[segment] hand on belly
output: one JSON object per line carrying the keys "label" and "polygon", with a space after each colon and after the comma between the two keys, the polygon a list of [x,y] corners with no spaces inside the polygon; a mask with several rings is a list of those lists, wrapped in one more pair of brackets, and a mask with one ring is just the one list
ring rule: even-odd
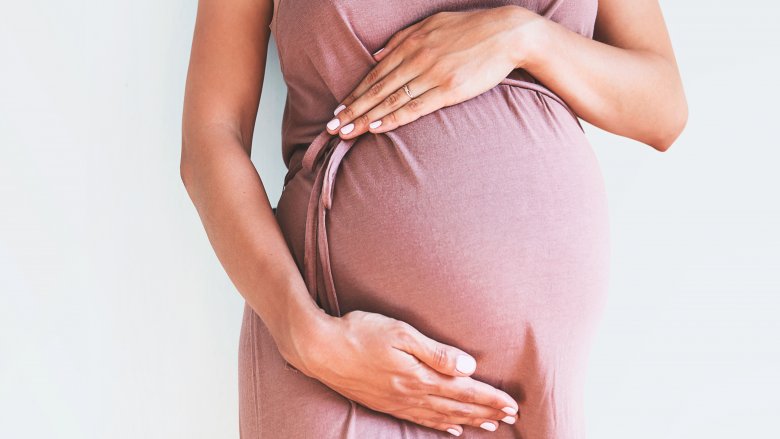
{"label": "hand on belly", "polygon": [[513,424],[517,418],[518,403],[508,393],[470,377],[476,367],[475,359],[459,349],[432,340],[407,323],[375,313],[353,311],[334,319],[324,332],[317,335],[294,366],[306,375],[317,379],[344,396],[374,410],[429,427],[459,435],[464,424],[492,431],[499,427],[499,420]]}
{"label": "hand on belly", "polygon": [[523,35],[531,32],[530,28],[544,18],[527,9],[511,5],[466,11],[443,11],[432,15],[397,32],[373,58],[379,62],[334,110],[334,118],[325,126],[330,134],[338,134],[347,140],[366,132],[383,133],[404,125],[444,107],[466,101],[494,87],[515,69],[520,68],[526,50]]}

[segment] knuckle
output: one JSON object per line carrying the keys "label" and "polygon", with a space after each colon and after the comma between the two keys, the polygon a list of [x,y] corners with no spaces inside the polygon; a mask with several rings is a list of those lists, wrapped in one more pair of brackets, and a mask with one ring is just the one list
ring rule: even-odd
{"label": "knuckle", "polygon": [[392,326],[391,332],[394,336],[400,340],[405,343],[412,341],[413,339],[412,335],[407,324],[403,322],[399,321]]}
{"label": "knuckle", "polygon": [[354,121],[355,125],[357,125],[361,126],[368,125],[369,122],[367,114],[363,114],[355,119]]}
{"label": "knuckle", "polygon": [[400,100],[400,94],[396,91],[388,96],[385,100],[387,106],[391,107],[395,107],[396,105]]}
{"label": "knuckle", "polygon": [[507,404],[500,398],[495,396],[490,398],[487,405],[491,407],[497,408],[501,408],[506,406]]}
{"label": "knuckle", "polygon": [[416,402],[416,407],[426,409],[433,409],[433,405],[431,401],[427,398],[423,398]]}
{"label": "knuckle", "polygon": [[368,90],[367,89],[366,95],[370,97],[375,97],[381,94],[383,90],[385,87],[385,83],[382,81],[374,83]]}
{"label": "knuckle", "polygon": [[408,390],[416,393],[421,392],[425,390],[425,386],[423,382],[418,379],[413,379],[408,383],[407,388]]}
{"label": "knuckle", "polygon": [[[399,121],[397,113],[393,112],[388,115],[385,119],[389,122],[388,126],[394,126],[398,125]],[[412,335],[410,334],[408,336],[410,341],[414,339]]]}
{"label": "knuckle", "polygon": [[390,47],[399,44],[399,42],[403,42],[406,38],[408,34],[412,31],[412,27],[407,27],[397,32],[393,35],[385,46],[386,47]]}
{"label": "knuckle", "polygon": [[365,79],[368,83],[372,83],[376,82],[379,78],[380,74],[379,69],[373,69],[366,75]]}
{"label": "knuckle", "polygon": [[425,38],[426,34],[426,32],[421,30],[417,30],[410,35],[405,39],[405,41],[413,44],[417,44],[422,42]]}
{"label": "knuckle", "polygon": [[408,108],[411,110],[417,111],[421,110],[422,102],[419,98],[415,98],[410,100],[407,104]]}
{"label": "knuckle", "polygon": [[339,116],[343,116],[342,120],[346,121],[347,120],[351,120],[354,118],[355,114],[355,109],[351,106],[347,106],[346,108],[342,110],[339,114]]}
{"label": "knuckle", "polygon": [[429,58],[432,53],[432,50],[430,46],[424,45],[420,45],[422,46],[418,47],[415,53],[415,57],[416,61],[421,61],[426,59]]}
{"label": "knuckle", "polygon": [[474,410],[468,406],[464,405],[458,405],[452,410],[452,414],[457,417],[467,417],[471,416],[474,412]]}
{"label": "knuckle", "polygon": [[449,71],[445,76],[444,84],[447,88],[451,89],[459,87],[463,82],[463,75],[456,71]]}
{"label": "knuckle", "polygon": [[432,373],[426,371],[419,374],[415,381],[415,385],[417,390],[425,391],[429,391],[434,390],[437,386],[437,381]]}
{"label": "knuckle", "polygon": [[439,13],[435,13],[437,14],[430,15],[418,23],[417,32],[428,32],[433,26],[434,28],[436,24],[436,20],[434,17]]}
{"label": "knuckle", "polygon": [[399,399],[403,401],[406,397],[405,393],[407,389],[403,382],[403,379],[399,376],[395,376],[395,375],[390,378],[390,388],[393,393],[397,394]]}
{"label": "knuckle", "polygon": [[424,373],[421,381],[429,388],[434,388],[438,387],[439,382],[439,378],[437,373],[432,371],[427,371],[429,372]]}
{"label": "knuckle", "polygon": [[470,386],[464,389],[458,393],[458,400],[462,401],[463,402],[475,402],[475,396],[476,392],[474,388]]}
{"label": "knuckle", "polygon": [[427,46],[419,46],[415,51],[410,58],[410,62],[415,65],[419,66],[420,65],[424,65],[432,56],[432,49]]}
{"label": "knuckle", "polygon": [[433,355],[434,359],[434,365],[440,368],[446,366],[447,362],[447,350],[444,345],[436,344]]}

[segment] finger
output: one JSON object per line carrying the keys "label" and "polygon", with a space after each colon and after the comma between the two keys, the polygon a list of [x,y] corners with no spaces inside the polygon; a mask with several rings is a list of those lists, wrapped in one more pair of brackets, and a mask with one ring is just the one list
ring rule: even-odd
{"label": "finger", "polygon": [[[367,131],[378,132],[382,132],[371,128],[380,128],[382,118],[409,104],[412,99],[406,94],[403,85],[384,99],[383,101],[376,105],[367,112],[354,120],[354,129],[348,134],[342,134],[342,137],[346,139],[355,137]],[[433,87],[433,81],[424,79],[420,76],[406,83],[410,90],[415,90],[415,93],[425,93]],[[435,110],[436,106],[432,106],[425,111],[431,112]],[[430,74],[425,76],[430,78]],[[414,106],[414,101],[410,105]]]}
{"label": "finger", "polygon": [[458,401],[478,404],[498,409],[510,415],[516,414],[519,409],[517,402],[507,393],[488,384],[474,379],[470,377],[454,377],[442,376],[443,383],[439,384],[439,389],[436,394],[440,396],[450,398]]}
{"label": "finger", "polygon": [[[339,103],[333,111],[334,118],[328,122],[327,128],[332,134],[341,127],[347,124],[356,117],[366,112],[385,96],[397,88],[386,82],[382,82],[387,76],[396,71],[398,67],[405,59],[402,52],[398,52],[389,57],[383,54],[383,62],[376,65],[363,77],[355,88],[343,99]],[[353,105],[362,96],[367,94],[375,100],[369,107],[367,102],[361,102],[363,108]]]}
{"label": "finger", "polygon": [[[386,67],[382,65],[375,67],[348,96],[334,111],[335,117],[325,126],[332,135],[338,133],[348,135],[354,130],[355,124],[349,125],[379,103],[409,80],[417,75],[411,72],[408,64],[385,73]],[[398,64],[402,61],[401,57],[393,57],[398,59]],[[364,121],[357,120],[358,124]],[[358,134],[354,133],[352,137]]]}
{"label": "finger", "polygon": [[[393,109],[402,107],[409,99],[402,86],[416,79],[408,73],[396,73],[395,71],[384,79],[378,82],[357,100],[342,111],[339,115],[340,120],[347,118],[349,122],[345,124],[339,132],[343,139],[350,139],[366,132],[369,128],[370,119],[369,112],[378,107],[385,108],[385,113],[391,113]],[[396,70],[410,70],[407,64]],[[416,87],[420,88],[424,87],[423,83],[418,82]],[[348,116],[341,117],[346,112],[351,112]],[[358,116],[350,119],[354,115]]]}
{"label": "finger", "polygon": [[[382,62],[372,68],[363,78],[360,82],[337,106],[333,111],[335,117],[326,124],[326,129],[332,134],[339,133],[350,136],[357,124],[348,125],[353,121],[375,106],[388,95],[416,76],[422,68],[419,62],[415,62],[421,57],[406,57],[407,50],[396,50],[389,56],[383,51]],[[395,47],[405,40],[406,36],[401,36],[393,46]],[[361,134],[356,131],[350,138]],[[413,34],[412,28],[407,35]]]}
{"label": "finger", "polygon": [[421,26],[422,20],[409,26],[395,33],[385,45],[377,51],[373,53],[374,60],[380,61],[386,57],[393,49],[397,47],[413,32]]}
{"label": "finger", "polygon": [[[429,89],[418,96],[413,93],[414,98],[410,100],[403,90],[400,91],[406,96],[405,103],[394,110],[381,115],[380,117],[375,117],[371,111],[366,115],[369,119],[368,130],[374,133],[380,133],[392,130],[400,126],[410,123],[427,114],[429,114],[441,108],[449,105],[448,95],[445,93],[443,88],[438,86]],[[410,83],[409,86],[410,90],[417,90],[420,86]]]}
{"label": "finger", "polygon": [[411,325],[401,321],[398,326],[398,337],[393,341],[397,343],[396,347],[414,356],[435,370],[446,375],[461,377],[466,377],[476,370],[476,360],[465,352],[455,347],[438,342],[424,335]]}
{"label": "finger", "polygon": [[492,407],[471,403],[459,401],[435,395],[426,395],[424,399],[429,408],[448,415],[448,421],[457,424],[465,424],[477,426],[481,426],[484,421],[502,421],[508,424],[514,424],[517,419],[517,415],[511,415],[501,410]]}
{"label": "finger", "polygon": [[[428,103],[434,103],[428,99],[431,95],[426,93],[431,92],[436,87],[436,83],[430,74],[426,74],[417,77],[406,83],[413,98],[409,97],[403,87],[403,85],[390,96],[370,110],[366,115],[369,122],[366,130],[373,132],[382,132],[381,126],[385,124],[385,132],[393,127],[388,128],[389,123],[382,119],[387,117],[394,112],[408,105],[415,107],[423,102]],[[435,105],[428,108],[424,108],[423,111],[431,112],[435,110]],[[421,95],[426,95],[423,99],[413,102],[416,99],[420,99]]]}
{"label": "finger", "polygon": [[463,426],[445,421],[446,416],[433,410],[417,407],[393,415],[396,417],[410,421],[414,423],[438,430],[448,432],[454,436],[460,436],[463,431]]}
{"label": "finger", "polygon": [[[439,424],[469,425],[490,431],[494,431],[498,428],[499,424],[497,421],[483,418],[461,418],[450,416],[449,414],[439,412],[430,408],[420,406],[422,407],[415,407],[407,410],[406,413],[416,419],[427,422],[431,422]],[[460,422],[454,422],[455,419],[460,419]]]}

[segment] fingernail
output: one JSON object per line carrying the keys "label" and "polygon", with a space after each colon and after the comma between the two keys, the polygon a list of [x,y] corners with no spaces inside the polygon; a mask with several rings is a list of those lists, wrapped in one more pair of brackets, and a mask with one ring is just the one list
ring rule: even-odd
{"label": "fingernail", "polygon": [[374,121],[369,124],[369,127],[373,129],[378,128],[380,125],[381,127],[382,121],[380,120],[376,120],[378,121]]}
{"label": "fingernail", "polygon": [[456,364],[456,368],[459,372],[468,374],[474,371],[476,367],[476,362],[474,358],[470,356],[461,354],[457,357]]}
{"label": "fingernail", "polygon": [[503,418],[502,421],[509,424],[513,424],[516,422],[516,418],[513,416],[507,416]]}
{"label": "fingernail", "polygon": [[385,47],[381,48],[377,51],[373,53],[373,56],[375,56],[381,52],[381,51],[385,49],[383,48]]}
{"label": "fingernail", "polygon": [[339,126],[340,122],[338,118],[335,118],[328,122],[327,127],[328,129],[333,130],[334,130]]}
{"label": "fingernail", "polygon": [[341,104],[334,110],[333,114],[336,115],[341,111],[347,107],[343,104]]}
{"label": "fingernail", "polygon": [[352,131],[354,127],[354,123],[350,123],[341,128],[341,133],[344,134],[348,134]]}
{"label": "fingernail", "polygon": [[513,415],[517,413],[517,409],[510,407],[505,407],[501,410],[508,414]]}
{"label": "fingernail", "polygon": [[487,422],[483,422],[480,426],[482,428],[489,431],[495,431],[497,427],[497,425],[486,421]]}
{"label": "fingernail", "polygon": [[454,428],[448,428],[447,431],[453,435],[456,436],[460,436],[461,433],[456,429]]}

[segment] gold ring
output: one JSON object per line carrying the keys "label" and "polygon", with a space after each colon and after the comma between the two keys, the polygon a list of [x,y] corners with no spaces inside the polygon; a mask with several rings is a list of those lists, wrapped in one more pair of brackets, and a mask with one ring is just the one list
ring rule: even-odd
{"label": "gold ring", "polygon": [[404,83],[403,88],[405,92],[410,98],[411,99],[413,99],[413,97],[411,93],[407,84],[405,84]]}

